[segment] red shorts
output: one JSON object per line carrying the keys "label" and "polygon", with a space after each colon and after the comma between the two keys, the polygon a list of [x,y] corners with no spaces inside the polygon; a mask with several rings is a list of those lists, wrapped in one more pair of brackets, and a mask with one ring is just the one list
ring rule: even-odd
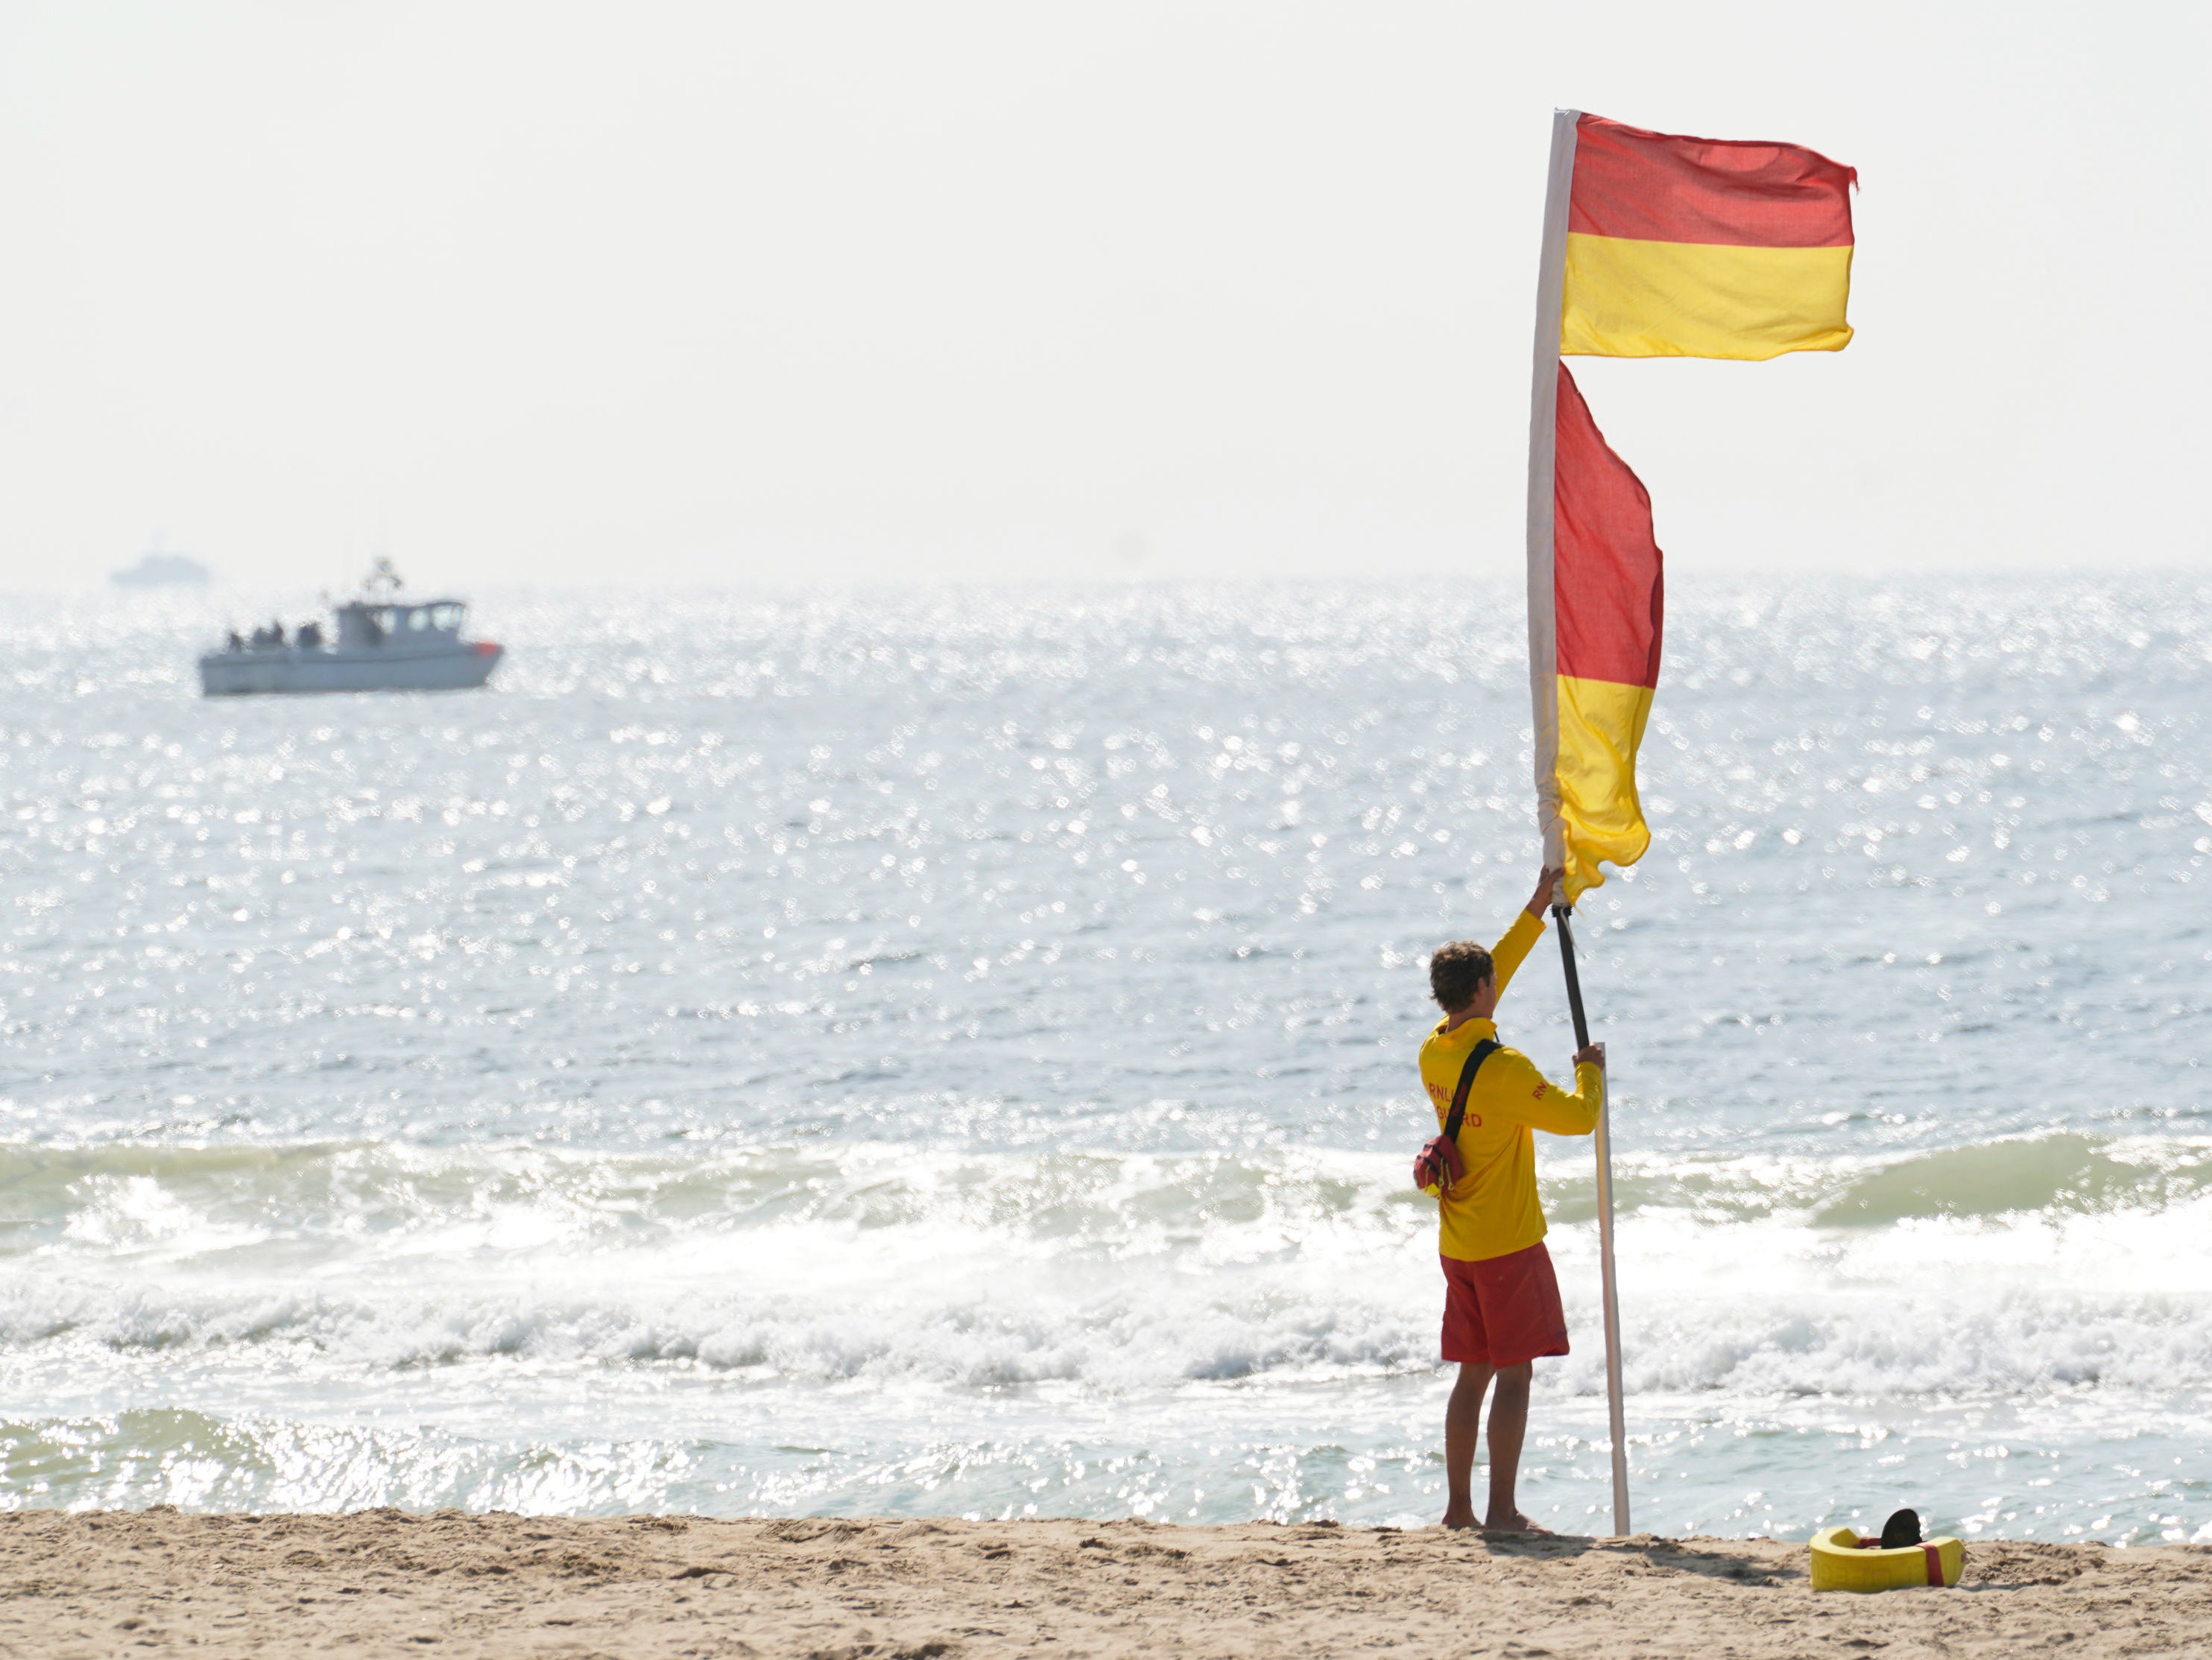
{"label": "red shorts", "polygon": [[1569,1351],[1566,1327],[1553,1267],[1541,1240],[1516,1252],[1476,1262],[1440,1257],[1447,1284],[1447,1299],[1442,1329],[1442,1350],[1444,1361],[1480,1364],[1502,1369],[1541,1356],[1565,1355]]}

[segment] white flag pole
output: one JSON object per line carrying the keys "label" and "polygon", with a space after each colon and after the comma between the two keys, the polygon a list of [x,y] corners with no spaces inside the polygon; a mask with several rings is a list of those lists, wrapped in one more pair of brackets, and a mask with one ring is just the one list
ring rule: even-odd
{"label": "white flag pole", "polygon": [[[1555,444],[1565,256],[1578,111],[1554,112],[1540,257],[1533,360],[1528,513],[1528,583],[1534,779],[1547,866],[1564,867],[1565,849],[1557,776],[1559,740],[1554,569]],[[1608,1088],[1596,1127],[1595,1152],[1599,1210],[1602,1302],[1615,1535],[1626,1536],[1630,1524],[1611,1176]],[[1590,1041],[1573,952],[1570,910],[1561,892],[1552,911],[1559,930],[1563,963],[1578,1050]]]}
{"label": "white flag pole", "polygon": [[1624,1536],[1631,1532],[1620,1318],[1613,1236],[1614,1215],[1610,1154],[1610,1106],[1613,1082],[1609,1071],[1595,1136],[1595,1153],[1600,1211],[1602,1299],[1615,1535]]}
{"label": "white flag pole", "polygon": [[1555,592],[1553,580],[1554,458],[1565,251],[1578,112],[1560,109],[1554,113],[1537,296],[1533,373],[1527,518],[1529,651],[1534,738],[1534,772],[1546,865],[1558,869],[1565,864],[1564,830],[1559,818]]}
{"label": "white flag pole", "polygon": [[[1611,1080],[1604,1085],[1595,1135],[1595,1155],[1600,1227],[1602,1313],[1605,1347],[1615,1536],[1626,1536],[1631,1531],[1625,1437],[1625,1416],[1613,1237],[1613,1212],[1609,1127]],[[1569,906],[1557,902],[1552,911],[1559,929],[1565,981],[1577,1047],[1588,1046],[1589,1037],[1575,960]]]}

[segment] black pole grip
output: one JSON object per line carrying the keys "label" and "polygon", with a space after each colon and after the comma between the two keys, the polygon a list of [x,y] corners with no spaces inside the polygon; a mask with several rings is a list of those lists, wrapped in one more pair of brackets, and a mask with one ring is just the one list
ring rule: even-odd
{"label": "black pole grip", "polygon": [[1578,1051],[1589,1045],[1589,1030],[1580,988],[1572,940],[1570,906],[1556,902],[1552,907],[1552,913],[1558,925],[1565,977]]}

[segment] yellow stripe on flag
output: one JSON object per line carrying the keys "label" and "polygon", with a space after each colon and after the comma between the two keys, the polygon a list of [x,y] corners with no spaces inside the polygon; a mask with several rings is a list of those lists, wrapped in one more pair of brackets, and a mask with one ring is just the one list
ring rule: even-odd
{"label": "yellow stripe on flag", "polygon": [[1852,247],[1774,247],[1638,240],[1572,233],[1566,237],[1562,354],[1621,357],[1685,356],[1758,360],[1797,350],[1841,350],[1853,336],[1845,318]]}
{"label": "yellow stripe on flag", "polygon": [[1653,691],[1644,686],[1558,676],[1559,744],[1556,768],[1566,862],[1565,882],[1570,903],[1583,891],[1602,884],[1601,858],[1624,868],[1637,862],[1650,843],[1637,789],[1635,760],[1650,711]]}

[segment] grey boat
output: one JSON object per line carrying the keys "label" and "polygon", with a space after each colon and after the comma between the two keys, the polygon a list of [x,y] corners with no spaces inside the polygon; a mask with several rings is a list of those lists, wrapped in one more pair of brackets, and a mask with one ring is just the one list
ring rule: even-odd
{"label": "grey boat", "polygon": [[335,608],[336,639],[326,642],[319,623],[304,623],[289,640],[279,625],[256,630],[249,639],[233,633],[225,648],[203,655],[198,664],[203,692],[206,696],[390,690],[455,690],[483,687],[504,653],[498,644],[462,638],[467,609],[465,602],[447,598],[403,602],[396,597],[401,584],[387,561],[380,561],[361,597]]}

